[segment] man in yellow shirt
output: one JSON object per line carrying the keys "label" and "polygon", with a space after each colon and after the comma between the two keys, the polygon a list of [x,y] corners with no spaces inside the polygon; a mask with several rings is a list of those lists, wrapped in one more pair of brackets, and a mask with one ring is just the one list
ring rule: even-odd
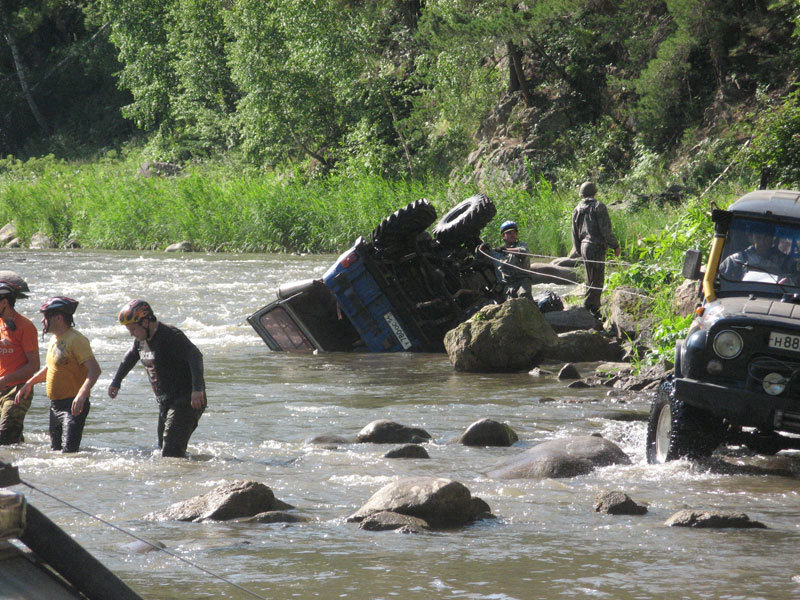
{"label": "man in yellow shirt", "polygon": [[46,392],[51,401],[49,429],[52,449],[66,452],[78,452],[86,419],[90,409],[89,395],[101,372],[99,365],[93,354],[88,339],[74,328],[73,316],[78,305],[78,301],[65,297],[51,297],[39,308],[43,316],[43,333],[52,333],[53,337],[47,352],[46,365],[25,383],[18,393],[15,400],[21,403],[35,384],[46,380]]}

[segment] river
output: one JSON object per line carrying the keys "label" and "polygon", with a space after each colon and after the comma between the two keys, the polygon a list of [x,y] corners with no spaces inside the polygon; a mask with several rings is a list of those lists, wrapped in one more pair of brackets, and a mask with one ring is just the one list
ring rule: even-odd
{"label": "river", "polygon": [[[41,384],[26,419],[25,444],[0,448],[0,460],[18,465],[22,479],[36,488],[14,487],[146,599],[248,598],[451,599],[490,600],[575,598],[646,599],[652,598],[777,599],[800,597],[800,488],[797,477],[716,472],[681,460],[662,466],[647,465],[644,455],[645,422],[609,420],[598,415],[604,409],[646,411],[650,397],[593,389],[568,389],[564,383],[518,374],[467,374],[454,372],[445,355],[393,354],[290,355],[270,352],[244,318],[272,299],[279,283],[320,275],[332,261],[331,256],[165,254],[132,252],[3,250],[1,268],[17,271],[28,281],[33,295],[16,306],[39,325],[38,306],[49,295],[67,295],[80,300],[75,326],[89,337],[103,373],[93,395],[81,452],[67,456],[49,451],[46,398]],[[180,326],[204,353],[209,405],[189,445],[190,459],[162,459],[156,448],[156,407],[141,365],[129,374],[116,401],[104,393],[131,339],[115,319],[119,308],[134,296],[149,300],[161,321]],[[488,503],[497,517],[460,530],[415,535],[362,531],[344,520],[388,481],[411,475],[443,476],[458,480]],[[310,520],[305,524],[266,524],[151,522],[141,516],[237,479],[259,480]],[[619,444],[631,456],[632,465],[608,467],[574,479],[494,481],[484,474],[503,461],[542,440],[597,432]],[[354,444],[328,449],[303,443],[308,437],[326,434],[353,436],[365,425],[380,417],[423,428],[435,438],[427,447],[431,460],[383,460],[387,446]],[[664,527],[664,520],[681,508],[737,510],[769,526],[764,530],[696,530]],[[512,448],[467,448],[453,442],[466,427],[483,417],[508,422],[521,440]],[[619,488],[650,507],[645,516],[608,516],[592,510],[597,492]],[[163,553],[132,554],[125,548],[133,539],[88,514],[149,540],[161,542],[186,563]],[[781,464],[799,474],[798,454],[780,455]],[[199,566],[252,592],[254,596],[193,566]],[[593,365],[578,365],[587,374]]]}

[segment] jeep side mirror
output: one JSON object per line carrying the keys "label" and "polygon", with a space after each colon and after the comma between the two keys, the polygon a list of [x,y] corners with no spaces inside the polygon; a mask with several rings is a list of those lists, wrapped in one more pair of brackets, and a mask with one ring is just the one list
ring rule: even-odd
{"label": "jeep side mirror", "polygon": [[683,276],[687,279],[693,280],[697,280],[701,279],[701,268],[702,254],[699,250],[693,249],[688,249],[685,254],[682,272]]}

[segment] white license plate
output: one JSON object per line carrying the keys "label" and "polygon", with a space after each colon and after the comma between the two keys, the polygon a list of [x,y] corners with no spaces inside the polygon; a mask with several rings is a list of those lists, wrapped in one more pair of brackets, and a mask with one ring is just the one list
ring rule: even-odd
{"label": "white license plate", "polygon": [[772,331],[770,334],[768,342],[768,346],[772,348],[795,351],[800,352],[800,335],[787,334]]}

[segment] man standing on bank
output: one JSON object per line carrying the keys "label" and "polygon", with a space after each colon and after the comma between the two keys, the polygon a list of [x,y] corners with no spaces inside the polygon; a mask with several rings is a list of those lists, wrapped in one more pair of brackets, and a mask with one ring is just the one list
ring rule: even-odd
{"label": "man standing on bank", "polygon": [[79,302],[67,297],[50,297],[39,310],[43,314],[42,333],[53,333],[53,338],[47,352],[46,365],[27,381],[16,395],[15,402],[20,405],[30,393],[35,384],[46,380],[46,392],[50,400],[49,430],[52,450],[70,453],[79,451],[86,419],[90,410],[89,393],[102,372],[87,338],[75,329],[73,317]]}
{"label": "man standing on bank", "polygon": [[574,210],[572,216],[572,235],[574,248],[583,259],[586,272],[586,291],[583,306],[597,318],[601,318],[600,308],[605,272],[605,256],[608,248],[613,249],[617,257],[621,254],[620,246],[612,231],[611,222],[606,206],[595,199],[597,189],[594,183],[587,181],[580,186],[581,201]]}
{"label": "man standing on bank", "polygon": [[16,299],[26,297],[21,286],[3,279],[0,283],[0,446],[22,442],[24,418],[31,404],[31,397],[18,404],[15,401],[16,394],[22,386],[40,367],[39,351],[36,328],[30,320],[15,311]]}
{"label": "man standing on bank", "polygon": [[134,341],[133,345],[124,357],[108,389],[108,394],[112,399],[117,397],[123,379],[140,359],[143,364],[159,404],[158,432],[158,444],[164,457],[184,457],[189,440],[206,406],[205,389],[202,354],[180,329],[158,322],[150,305],[143,300],[135,299],[121,309],[118,321],[127,328]]}

